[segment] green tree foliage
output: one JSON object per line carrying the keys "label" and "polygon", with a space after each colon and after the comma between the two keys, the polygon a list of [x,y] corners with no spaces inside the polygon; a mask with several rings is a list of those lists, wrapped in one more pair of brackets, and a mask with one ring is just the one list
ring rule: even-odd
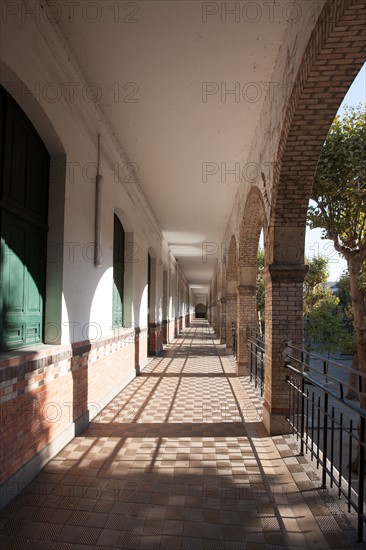
{"label": "green tree foliage", "polygon": [[304,318],[305,340],[305,347],[307,351],[311,351],[311,341],[314,335],[314,334],[310,329],[310,315],[316,303],[324,294],[326,287],[326,283],[328,276],[328,260],[322,256],[317,256],[312,259],[306,258],[305,261],[309,268],[304,280]]}
{"label": "green tree foliage", "polygon": [[[364,275],[366,256],[366,105],[361,104],[357,107],[346,108],[344,117],[336,117],[330,129],[322,150],[316,171],[311,198],[315,204],[309,208],[308,217],[311,228],[323,228],[323,237],[333,240],[335,249],[346,258],[348,267],[353,318],[360,371],[366,373],[366,295],[364,291]],[[366,409],[366,398],[362,398],[361,406]]]}
{"label": "green tree foliage", "polygon": [[366,105],[355,108],[348,107],[343,119],[336,115],[321,153],[315,176],[311,198],[317,204],[309,208],[309,217],[310,226],[322,228],[324,237],[333,240],[336,250],[346,257],[356,251],[365,259],[366,255]]}
{"label": "green tree foliage", "polygon": [[328,268],[328,261],[326,257],[320,255],[310,259],[305,260],[309,268],[304,280],[304,314],[307,315],[311,310],[314,304],[319,297],[314,291],[320,287],[324,289],[329,275]]}
{"label": "green tree foliage", "polygon": [[342,313],[343,319],[343,329],[344,329],[341,341],[340,350],[344,353],[348,353],[353,354],[355,351],[355,338],[353,325],[354,315],[353,317],[352,303],[350,293],[350,281],[348,272],[346,269],[339,278],[336,294],[339,300],[339,307]]}
{"label": "green tree foliage", "polygon": [[329,359],[331,351],[338,351],[343,332],[343,316],[339,306],[339,300],[329,288],[325,288],[317,287],[314,291],[313,296],[314,302],[312,307],[308,314],[307,334],[310,340],[316,343],[318,351],[327,351]]}

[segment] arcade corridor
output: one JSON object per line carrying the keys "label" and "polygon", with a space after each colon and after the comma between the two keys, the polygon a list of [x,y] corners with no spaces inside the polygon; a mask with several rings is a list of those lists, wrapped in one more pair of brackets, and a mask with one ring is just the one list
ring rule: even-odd
{"label": "arcade corridor", "polygon": [[[320,485],[318,476],[287,434],[290,402],[283,352],[288,343],[303,346],[303,283],[308,267],[305,262],[306,215],[318,159],[331,124],[349,88],[366,61],[366,0],[278,0],[274,1],[124,0],[9,0],[0,3],[0,550],[81,550],[123,548],[209,549],[256,548],[358,548],[350,516]],[[257,295],[257,257],[262,232],[264,249],[265,339],[264,399],[260,402],[248,383],[248,336],[258,330]],[[360,467],[359,523],[364,520],[363,475]]]}
{"label": "arcade corridor", "polygon": [[320,490],[320,482],[311,465],[297,454],[296,446],[288,436],[268,437],[260,421],[261,407],[245,376],[236,377],[233,356],[227,355],[205,320],[196,320],[158,356],[92,421],[88,428],[66,446],[1,514],[0,544],[2,549],[52,550],[121,549],[207,549],[212,550],[310,548],[366,548],[356,542],[356,534],[350,523],[351,516],[345,513],[328,491]]}

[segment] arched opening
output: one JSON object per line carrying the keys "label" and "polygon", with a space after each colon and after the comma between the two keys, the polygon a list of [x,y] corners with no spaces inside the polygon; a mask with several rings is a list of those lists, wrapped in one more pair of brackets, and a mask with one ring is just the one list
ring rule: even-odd
{"label": "arched opening", "polygon": [[250,191],[248,195],[243,214],[240,232],[239,253],[238,317],[238,332],[237,357],[238,373],[245,374],[248,363],[247,338],[252,337],[259,332],[259,325],[257,303],[257,290],[258,250],[261,232],[266,228],[264,204],[261,193],[257,187],[253,187]]}
{"label": "arched opening", "polygon": [[162,349],[162,328],[159,315],[160,313],[160,304],[157,299],[157,260],[155,250],[151,247],[149,247],[147,257],[147,355],[154,355]]}
{"label": "arched opening", "polygon": [[207,317],[206,305],[202,303],[198,303],[195,307],[195,318],[198,319],[206,319]]}
{"label": "arched opening", "polygon": [[226,342],[226,283],[226,262],[224,257],[221,266],[221,274],[220,283],[221,287],[220,308],[220,343],[223,344]]}
{"label": "arched opening", "polygon": [[123,327],[124,323],[124,282],[125,260],[125,232],[121,222],[116,214],[114,214],[113,248],[113,302],[112,325],[114,330]]}
{"label": "arched opening", "polygon": [[[51,122],[36,99],[30,92],[24,82],[0,59],[0,83],[3,87],[3,91],[16,102],[19,110],[30,123],[46,148],[49,155],[49,169],[48,192],[47,198],[48,204],[47,235],[47,262],[44,287],[43,314],[43,323],[44,327],[41,341],[54,345],[71,340],[67,331],[62,331],[62,326],[69,326],[66,319],[62,318],[65,312],[62,305],[64,253],[64,218],[65,198],[66,164],[65,150]],[[3,153],[5,144],[5,134],[1,134],[0,141]],[[1,107],[0,124],[4,123],[4,111]],[[25,95],[21,90],[28,90]]]}
{"label": "arched opening", "polygon": [[365,41],[363,37],[364,19],[364,3],[359,0],[348,1],[334,0],[326,2],[307,47],[293,89],[283,122],[277,160],[278,169],[274,173],[270,218],[268,228],[268,247],[266,251],[266,266],[264,272],[266,288],[266,308],[271,313],[266,316],[266,365],[263,420],[270,434],[282,433],[288,430],[285,414],[289,407],[289,403],[282,357],[285,342],[291,340],[294,346],[303,347],[303,281],[308,268],[304,264],[304,250],[307,209],[315,172],[321,149],[338,108],[351,83],[365,61]]}
{"label": "arched opening", "polygon": [[46,289],[47,237],[48,229],[48,207],[50,156],[43,142],[31,122],[18,105],[4,89],[0,87],[0,144],[2,152],[0,170],[1,175],[0,186],[1,203],[0,212],[0,225],[2,249],[0,275],[0,313],[1,351],[10,350],[41,343],[44,339],[44,324]]}

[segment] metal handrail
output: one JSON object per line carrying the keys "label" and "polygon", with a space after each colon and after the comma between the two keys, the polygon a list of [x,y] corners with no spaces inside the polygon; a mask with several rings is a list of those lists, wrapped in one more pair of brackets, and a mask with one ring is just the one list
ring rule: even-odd
{"label": "metal handrail", "polygon": [[[293,345],[291,341],[287,341],[286,344],[286,348],[289,348],[302,354],[302,356],[309,356],[319,360],[323,361],[323,363],[330,364],[336,366],[337,368],[341,368],[347,371],[347,372],[351,372],[361,377],[366,377],[366,373],[364,373],[351,367],[348,367],[338,362],[331,359],[325,358],[321,355],[299,348]],[[317,370],[315,367],[311,367],[310,365],[306,364],[310,368]],[[297,361],[299,359],[294,357]]]}
{"label": "metal handrail", "polygon": [[265,360],[264,362],[265,355],[265,351],[264,336],[260,334],[256,334],[253,338],[247,338],[247,346],[249,357],[249,362],[250,382],[254,382],[255,388],[259,387],[260,391],[260,395],[263,396],[264,390]]}
{"label": "metal handrail", "polygon": [[[287,419],[292,430],[300,442],[300,454],[310,453],[311,460],[316,459],[316,466],[322,468],[322,486],[326,487],[328,482],[337,487],[339,499],[343,495],[347,500],[349,512],[351,507],[358,513],[358,540],[363,541],[363,530],[366,519],[364,511],[364,493],[366,412],[359,406],[346,400],[345,391],[350,385],[329,373],[329,364],[359,375],[359,387],[362,391],[362,380],[365,374],[315,354],[309,353],[287,342],[283,354],[284,366],[289,373],[286,378],[289,388],[289,411]],[[323,360],[323,370],[320,371],[313,366],[303,361],[306,356]],[[355,453],[358,460],[358,478],[352,477],[352,464]],[[344,443],[349,444],[348,455],[348,466],[344,462]],[[328,387],[329,380],[333,381],[338,388],[337,392]],[[335,437],[336,429],[339,437]],[[318,377],[313,376],[314,371]],[[347,413],[350,417],[346,420]]]}

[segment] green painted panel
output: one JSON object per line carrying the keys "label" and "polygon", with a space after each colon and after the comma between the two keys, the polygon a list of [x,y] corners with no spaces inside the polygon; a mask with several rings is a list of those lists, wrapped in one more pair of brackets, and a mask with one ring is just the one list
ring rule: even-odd
{"label": "green painted panel", "polygon": [[3,197],[3,169],[4,149],[5,139],[4,141],[5,123],[5,114],[6,94],[3,88],[0,85],[0,201]]}
{"label": "green painted panel", "polygon": [[49,176],[48,159],[48,154],[42,145],[37,139],[35,139],[30,141],[29,146],[30,155],[29,156],[28,177],[27,184],[27,210],[31,212],[35,216],[41,219],[47,219],[48,197],[48,180]]}
{"label": "green painted panel", "polygon": [[49,155],[35,129],[16,103],[7,94],[5,105],[4,154],[3,171],[4,188],[3,197],[4,202],[3,207],[10,209],[19,215],[30,220],[34,224],[44,226],[47,230],[48,193],[49,171]]}
{"label": "green painted panel", "polygon": [[24,265],[25,249],[25,234],[24,227],[18,225],[12,220],[12,216],[5,214],[3,219],[4,225],[2,233],[3,249],[3,272],[2,276],[3,284],[3,305],[6,315],[22,314],[25,310],[25,304],[24,297],[26,269]]}
{"label": "green painted panel", "polygon": [[15,114],[15,117],[7,116],[6,148],[5,165],[6,198],[8,202],[19,208],[26,209],[26,190],[28,147],[28,137],[27,126],[20,120],[17,112],[11,113],[8,112],[7,115]]}
{"label": "green painted panel", "polygon": [[41,342],[42,338],[43,319],[44,273],[45,256],[44,237],[44,232],[29,223],[3,211],[2,222],[2,258],[1,267],[2,299],[3,337],[2,348],[7,349]]}
{"label": "green painted panel", "polygon": [[49,166],[49,156],[38,134],[28,119],[10,96],[0,86],[0,190],[1,194],[0,213],[1,248],[0,277],[0,332],[1,336],[0,349],[9,350],[42,342],[43,328],[46,262],[47,218]]}

